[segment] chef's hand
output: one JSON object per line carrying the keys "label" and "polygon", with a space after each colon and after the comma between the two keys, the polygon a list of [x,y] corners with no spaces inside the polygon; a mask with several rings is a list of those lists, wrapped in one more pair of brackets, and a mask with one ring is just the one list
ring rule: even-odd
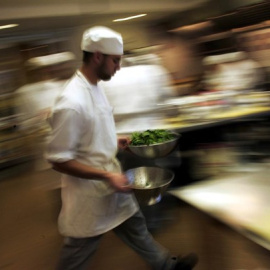
{"label": "chef's hand", "polygon": [[129,185],[128,179],[127,178],[124,174],[116,173],[110,173],[107,178],[111,186],[117,190],[117,191],[124,192],[129,192],[131,190],[128,185]]}
{"label": "chef's hand", "polygon": [[119,149],[123,149],[123,150],[127,148],[129,143],[130,143],[130,138],[127,136],[119,136],[118,139],[118,147]]}

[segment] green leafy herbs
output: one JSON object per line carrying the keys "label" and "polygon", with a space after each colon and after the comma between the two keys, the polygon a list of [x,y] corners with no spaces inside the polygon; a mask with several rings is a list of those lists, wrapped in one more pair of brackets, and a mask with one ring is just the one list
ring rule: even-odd
{"label": "green leafy herbs", "polygon": [[176,135],[170,131],[162,129],[157,129],[155,130],[147,130],[143,132],[133,132],[131,135],[131,140],[130,145],[137,146],[144,145],[148,145],[160,143],[171,140],[177,137],[176,136]]}

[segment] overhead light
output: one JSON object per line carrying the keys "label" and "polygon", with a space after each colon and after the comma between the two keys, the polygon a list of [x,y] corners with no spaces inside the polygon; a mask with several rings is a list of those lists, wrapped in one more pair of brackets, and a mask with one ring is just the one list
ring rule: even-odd
{"label": "overhead light", "polygon": [[0,30],[4,29],[11,28],[19,26],[19,24],[7,24],[9,25],[4,25],[0,26]]}
{"label": "overhead light", "polygon": [[113,22],[116,22],[129,20],[145,16],[148,14],[140,14],[138,15],[131,16],[129,17],[121,18],[113,20]]}

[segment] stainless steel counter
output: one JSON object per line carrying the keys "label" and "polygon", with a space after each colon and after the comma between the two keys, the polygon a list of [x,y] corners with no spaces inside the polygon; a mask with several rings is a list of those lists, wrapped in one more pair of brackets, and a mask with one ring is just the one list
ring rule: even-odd
{"label": "stainless steel counter", "polygon": [[270,250],[270,180],[269,176],[270,172],[270,163],[256,163],[254,164],[243,164],[243,166],[235,167],[235,171],[228,172],[214,178],[204,181],[199,182],[183,187],[171,189],[169,193],[182,200],[194,206],[200,210],[221,221],[253,241],[267,249]]}

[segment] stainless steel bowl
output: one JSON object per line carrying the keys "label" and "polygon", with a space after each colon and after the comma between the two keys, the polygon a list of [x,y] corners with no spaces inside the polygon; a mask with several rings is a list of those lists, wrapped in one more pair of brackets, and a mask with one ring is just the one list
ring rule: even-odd
{"label": "stainless steel bowl", "polygon": [[130,169],[125,172],[125,174],[129,180],[130,186],[133,190],[136,197],[140,205],[152,205],[158,203],[161,199],[166,190],[171,182],[174,178],[174,173],[167,169],[156,167],[138,167],[136,168]]}
{"label": "stainless steel bowl", "polygon": [[178,143],[180,136],[180,134],[176,133],[172,133],[175,134],[175,138],[171,140],[161,143],[154,144],[148,145],[143,145],[137,146],[129,145],[128,148],[132,153],[140,157],[151,159],[164,157],[171,153],[176,147]]}

